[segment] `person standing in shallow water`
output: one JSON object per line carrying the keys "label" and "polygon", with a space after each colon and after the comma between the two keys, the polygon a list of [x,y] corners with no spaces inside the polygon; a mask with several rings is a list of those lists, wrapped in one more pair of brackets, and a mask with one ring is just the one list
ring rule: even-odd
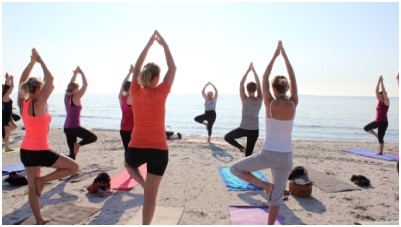
{"label": "person standing in shallow water", "polygon": [[[265,191],[270,204],[267,224],[274,224],[280,211],[280,207],[283,203],[283,196],[287,183],[288,177],[291,171],[293,163],[292,158],[293,149],[292,148],[292,131],[298,98],[297,85],[294,72],[281,41],[279,41],[277,48],[272,59],[268,65],[263,76],[263,92],[266,115],[266,134],[261,152],[245,158],[233,165],[230,169],[232,173],[241,179],[263,188]],[[289,83],[287,78],[283,76],[275,76],[272,82],[272,91],[271,93],[269,78],[274,62],[281,52],[284,59],[289,77]],[[266,182],[254,176],[252,172],[264,169],[270,168],[272,173],[273,183]],[[287,98],[287,91],[291,91]]]}
{"label": "person standing in shallow water", "polygon": [[[160,33],[156,30],[153,34],[140,55],[135,65],[133,77],[131,85],[132,109],[134,116],[134,126],[124,164],[130,176],[138,182],[144,189],[144,195],[142,219],[142,224],[146,225],[151,224],[155,210],[158,190],[160,184],[168,163],[168,156],[169,152],[165,132],[165,104],[176,74],[176,67],[171,53],[169,47]],[[159,84],[160,76],[160,67],[154,63],[148,63],[141,69],[148,52],[155,40],[163,47],[168,69],[161,84]],[[138,167],[145,163],[147,164],[147,170],[146,181]]]}
{"label": "person standing in shallow water", "polygon": [[[256,72],[253,67],[253,64],[251,63],[246,73],[243,77],[240,83],[240,96],[242,104],[242,118],[241,123],[239,128],[233,130],[226,134],[224,138],[227,142],[240,150],[246,157],[252,155],[254,147],[258,138],[259,134],[259,112],[261,108],[263,98],[259,79]],[[249,82],[246,86],[248,96],[246,95],[245,90],[245,83],[247,76],[251,70],[254,74],[255,82]],[[246,149],[235,140],[242,137],[247,137]],[[254,95],[257,91],[257,96]]]}
{"label": "person standing in shallow water", "polygon": [[[85,75],[78,65],[77,68],[73,71],[73,75],[69,84],[66,91],[64,99],[66,111],[67,114],[64,126],[64,131],[67,139],[67,143],[69,148],[69,157],[75,160],[78,153],[80,147],[94,142],[97,140],[97,136],[95,134],[84,128],[80,124],[80,116],[82,108],[81,99],[84,95],[86,91],[88,84]],[[80,89],[79,86],[75,81],[78,74],[82,75],[82,80],[83,84]],[[77,142],[77,138],[82,138],[81,142]]]}
{"label": "person standing in shallow water", "polygon": [[[40,211],[40,197],[46,183],[58,179],[68,176],[78,171],[79,167],[78,163],[68,157],[59,154],[51,150],[48,141],[48,133],[51,117],[46,108],[48,99],[53,90],[53,77],[44,62],[35,49],[32,49],[32,54],[30,62],[21,75],[18,100],[18,105],[22,114],[22,118],[25,128],[25,135],[21,144],[20,153],[20,158],[25,168],[28,184],[28,201],[36,220],[36,224],[42,225],[48,223],[50,219],[43,217]],[[35,63],[39,63],[42,66],[44,77],[43,81],[36,77],[28,78]],[[46,175],[41,176],[41,167],[43,166],[55,168],[56,170]]]}
{"label": "person standing in shallow water", "polygon": [[[206,126],[208,133],[208,138],[207,142],[209,143],[211,142],[211,138],[213,125],[215,122],[217,116],[216,111],[216,106],[218,95],[218,91],[214,84],[210,82],[208,82],[204,87],[202,90],[202,95],[205,100],[205,113],[194,118],[195,121]],[[205,90],[208,85],[213,86],[214,92],[210,91],[206,94]]]}
{"label": "person standing in shallow water", "polygon": [[131,74],[134,73],[134,67],[131,65],[128,73],[123,82],[118,96],[121,110],[122,111],[122,115],[120,127],[120,135],[123,143],[124,149],[124,158],[128,150],[128,145],[130,141],[133,128],[134,124],[133,119],[132,102],[131,98],[130,91],[131,82],[128,80]]}
{"label": "person standing in shallow water", "polygon": [[[380,146],[379,151],[376,155],[383,155],[384,145],[384,136],[387,129],[388,125],[387,113],[389,108],[390,103],[384,85],[382,76],[380,76],[376,87],[376,95],[378,102],[376,109],[376,120],[366,125],[364,128],[365,131],[375,136],[378,141]],[[378,128],[377,133],[373,130],[374,129]]]}

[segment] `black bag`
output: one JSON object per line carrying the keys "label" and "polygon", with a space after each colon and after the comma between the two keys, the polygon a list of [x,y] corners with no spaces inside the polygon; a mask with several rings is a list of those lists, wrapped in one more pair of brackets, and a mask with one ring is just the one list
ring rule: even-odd
{"label": "black bag", "polygon": [[366,187],[370,186],[370,180],[364,176],[362,175],[352,175],[351,180],[353,183],[361,187]]}
{"label": "black bag", "polygon": [[7,182],[11,185],[15,186],[19,186],[28,185],[28,182],[25,176],[22,175],[17,172],[11,172],[10,174],[9,172],[9,176],[6,180],[5,178],[5,182]]}
{"label": "black bag", "polygon": [[170,135],[171,137],[174,133],[172,130],[171,132],[171,127],[169,126],[166,126],[166,129],[168,127],[170,130],[168,131],[166,130],[165,134],[166,132],[166,138],[167,140],[170,139]]}

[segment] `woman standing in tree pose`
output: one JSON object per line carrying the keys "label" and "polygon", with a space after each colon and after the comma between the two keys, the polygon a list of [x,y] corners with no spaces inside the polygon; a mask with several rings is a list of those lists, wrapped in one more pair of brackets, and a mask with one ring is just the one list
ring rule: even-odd
{"label": "woman standing in tree pose", "polygon": [[3,139],[5,147],[5,152],[12,151],[14,150],[9,147],[9,142],[11,131],[16,130],[17,126],[13,119],[12,106],[13,102],[10,96],[12,92],[14,87],[14,83],[13,76],[6,73],[6,81],[4,87],[3,85],[2,98],[2,121],[3,135]]}
{"label": "woman standing in tree pose", "polygon": [[[158,31],[155,31],[136,62],[131,86],[132,108],[134,115],[134,126],[127,154],[125,157],[125,166],[131,177],[137,181],[144,189],[144,199],[142,219],[142,224],[151,224],[156,205],[156,200],[158,189],[168,163],[168,149],[165,132],[165,103],[175,77],[176,67],[168,45]],[[168,69],[162,83],[158,84],[160,77],[160,67],[154,63],[148,63],[142,68],[145,59],[150,48],[155,40],[164,48]],[[137,168],[147,162],[147,174],[146,181]]]}
{"label": "woman standing in tree pose", "polygon": [[[387,129],[388,125],[387,113],[390,105],[386,90],[385,89],[382,76],[380,76],[376,87],[376,95],[378,102],[376,109],[376,117],[375,121],[372,122],[365,126],[364,129],[367,132],[373,135],[377,138],[380,145],[380,147],[379,151],[376,155],[383,155],[384,143],[384,136]],[[373,131],[373,128],[374,129],[378,128],[378,132]],[[380,90],[381,87],[381,92]]]}
{"label": "woman standing in tree pose", "polygon": [[[211,142],[212,128],[217,116],[216,113],[216,105],[218,96],[218,92],[215,86],[215,85],[210,82],[208,82],[204,87],[202,90],[202,95],[205,100],[205,113],[194,118],[195,121],[206,126],[208,133],[208,138],[207,142],[209,143]],[[208,85],[213,86],[214,92],[210,91],[206,94],[205,90]]]}
{"label": "woman standing in tree pose", "polygon": [[[75,161],[65,156],[56,153],[50,149],[48,141],[48,133],[51,117],[46,108],[48,98],[53,90],[53,77],[43,61],[35,49],[33,49],[30,63],[23,72],[20,81],[18,104],[21,112],[26,134],[21,144],[20,153],[21,161],[25,167],[28,183],[28,197],[31,208],[36,220],[36,224],[44,224],[50,221],[42,216],[40,210],[40,196],[46,183],[50,181],[62,178],[78,171],[79,167]],[[39,63],[42,67],[44,74],[44,81],[34,77],[28,78],[35,63]],[[41,166],[51,167],[57,170],[41,177]]]}
{"label": "woman standing in tree pose", "polygon": [[[240,96],[242,104],[242,118],[241,122],[240,127],[231,131],[225,135],[224,139],[229,143],[240,150],[246,157],[252,155],[254,147],[259,135],[259,112],[261,108],[263,98],[259,79],[256,72],[253,67],[253,64],[251,63],[246,73],[243,77],[240,83]],[[249,82],[246,87],[249,96],[246,95],[245,90],[245,83],[247,76],[251,70],[254,74],[255,82]],[[246,149],[235,140],[236,138],[247,137]],[[257,96],[254,95],[257,90]]]}
{"label": "woman standing in tree pose", "polygon": [[124,158],[128,150],[128,145],[130,141],[133,128],[134,124],[133,119],[132,104],[131,106],[132,101],[131,100],[130,89],[131,83],[129,80],[130,75],[135,72],[134,71],[134,67],[131,65],[128,73],[123,82],[118,96],[122,113],[122,117],[120,127],[120,135],[123,143],[124,149]]}
{"label": "woman standing in tree pose", "polygon": [[[73,75],[69,84],[68,85],[64,99],[67,115],[64,126],[64,131],[66,135],[68,147],[70,152],[69,157],[75,160],[80,147],[94,142],[97,140],[97,136],[93,133],[86,129],[80,126],[80,114],[82,109],[81,100],[86,91],[88,84],[85,75],[78,65],[77,68],[73,71]],[[75,81],[78,74],[81,74],[83,84],[80,89],[79,86]],[[83,139],[79,142],[76,141],[78,137]]]}
{"label": "woman standing in tree pose", "polygon": [[[289,175],[293,164],[292,159],[292,144],[291,137],[295,113],[298,102],[297,85],[294,72],[283,47],[281,41],[279,41],[275,54],[267,67],[263,77],[263,87],[264,101],[266,113],[266,133],[265,140],[260,153],[248,157],[238,162],[231,167],[231,172],[238,177],[246,181],[256,185],[264,189],[270,204],[268,220],[267,224],[274,224],[283,201],[283,196]],[[274,62],[281,53],[284,59],[289,76],[290,86],[286,77],[282,76],[276,76],[272,82],[273,91],[271,93],[269,78]],[[251,172],[267,168],[271,168],[273,180],[273,184],[262,180],[254,176]],[[286,96],[287,90],[290,90],[290,96]]]}

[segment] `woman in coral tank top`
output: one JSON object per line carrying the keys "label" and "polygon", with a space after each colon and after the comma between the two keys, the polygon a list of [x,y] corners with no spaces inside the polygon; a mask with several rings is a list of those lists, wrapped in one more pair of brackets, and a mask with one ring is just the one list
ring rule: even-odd
{"label": "woman in coral tank top", "polygon": [[[168,163],[168,148],[165,133],[165,103],[175,77],[176,67],[171,53],[167,44],[161,35],[156,30],[137,60],[135,67],[131,86],[132,106],[134,117],[134,127],[130,142],[128,151],[125,157],[125,166],[131,177],[137,181],[144,189],[144,199],[142,219],[142,224],[151,224],[156,205],[156,199],[159,186]],[[148,63],[142,68],[145,59],[150,48],[155,40],[164,48],[168,69],[162,82],[159,85],[160,74],[160,70],[159,66],[153,63]],[[145,163],[147,164],[147,170],[146,181],[137,168]]]}
{"label": "woman in coral tank top", "polygon": [[[47,68],[44,62],[35,49],[33,49],[30,62],[23,72],[20,81],[18,104],[21,112],[26,134],[21,144],[20,153],[21,161],[25,167],[28,183],[28,199],[37,224],[45,224],[50,221],[41,215],[40,208],[40,196],[46,183],[58,179],[68,176],[78,171],[79,167],[75,161],[63,155],[58,154],[50,149],[48,141],[48,133],[51,117],[47,110],[47,101],[54,88],[53,83],[53,77]],[[28,78],[35,63],[39,63],[43,69],[44,75],[44,80],[34,77]],[[42,166],[55,168],[56,170],[44,176],[40,175]]]}

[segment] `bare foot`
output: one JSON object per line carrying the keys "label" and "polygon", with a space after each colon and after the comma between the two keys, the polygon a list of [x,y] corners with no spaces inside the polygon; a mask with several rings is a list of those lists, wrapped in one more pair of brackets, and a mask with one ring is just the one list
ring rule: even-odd
{"label": "bare foot", "polygon": [[51,219],[48,219],[46,218],[40,221],[37,221],[36,224],[39,225],[45,225],[51,221]]}
{"label": "bare foot", "polygon": [[36,177],[35,180],[36,188],[36,192],[39,197],[40,197],[44,187],[44,183],[42,182],[41,181],[39,177]]}
{"label": "bare foot", "polygon": [[5,152],[15,151],[13,150],[15,149],[9,148],[5,148]]}
{"label": "bare foot", "polygon": [[272,183],[266,182],[266,187],[265,191],[267,198],[268,201],[272,200],[271,199],[271,195],[274,185]]}
{"label": "bare foot", "polygon": [[74,156],[76,157],[81,145],[79,143],[75,143],[74,146]]}

